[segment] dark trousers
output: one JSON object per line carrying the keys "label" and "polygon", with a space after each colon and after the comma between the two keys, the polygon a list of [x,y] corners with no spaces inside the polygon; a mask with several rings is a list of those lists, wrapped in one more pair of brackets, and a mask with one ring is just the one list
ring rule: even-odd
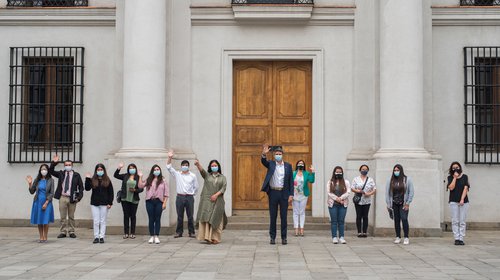
{"label": "dark trousers", "polygon": [[356,216],[356,220],[357,232],[360,233],[367,233],[368,225],[368,215],[370,207],[370,204],[364,205],[355,204]]}
{"label": "dark trousers", "polygon": [[148,199],[150,200],[146,200],[146,208],[149,220],[149,232],[151,236],[155,235],[159,235],[161,226],[161,217],[163,209],[162,206],[163,206],[163,202],[159,199]]}
{"label": "dark trousers", "polygon": [[123,211],[124,217],[124,234],[131,234],[135,235],[136,223],[136,216],[138,205],[127,201],[122,201],[121,203]]}
{"label": "dark trousers", "polygon": [[278,206],[280,211],[281,225],[281,238],[286,240],[287,236],[287,219],[288,201],[288,197],[284,198],[282,195],[282,191],[270,190],[268,193],[269,206],[270,220],[270,225],[269,232],[271,240],[276,238],[277,217],[278,213]]}
{"label": "dark trousers", "polygon": [[409,229],[408,216],[409,210],[404,210],[402,205],[393,204],[394,217],[395,229],[396,237],[402,238],[401,237],[401,222],[403,225],[404,238],[408,238],[409,234]]}
{"label": "dark trousers", "polygon": [[185,196],[177,195],[176,199],[177,221],[176,233],[181,235],[183,234],[184,212],[185,210],[188,220],[188,230],[189,234],[195,234],[194,223],[193,219],[194,205],[194,196]]}

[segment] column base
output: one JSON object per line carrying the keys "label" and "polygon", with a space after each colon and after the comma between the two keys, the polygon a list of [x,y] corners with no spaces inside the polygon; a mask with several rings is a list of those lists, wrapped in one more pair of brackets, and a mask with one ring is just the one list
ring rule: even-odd
{"label": "column base", "polygon": [[402,149],[392,148],[380,148],[373,156],[374,159],[392,159],[396,158],[411,159],[431,159],[432,155],[426,150],[422,148],[411,148],[407,149],[407,148]]}
{"label": "column base", "polygon": [[162,159],[167,157],[168,152],[166,149],[158,148],[122,148],[117,152],[113,155],[117,158],[158,158]]}

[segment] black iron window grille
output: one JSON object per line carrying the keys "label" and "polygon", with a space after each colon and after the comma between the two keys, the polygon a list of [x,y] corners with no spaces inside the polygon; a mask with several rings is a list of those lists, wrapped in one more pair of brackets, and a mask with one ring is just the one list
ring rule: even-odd
{"label": "black iron window grille", "polygon": [[7,7],[84,7],[88,6],[88,0],[7,0]]}
{"label": "black iron window grille", "polygon": [[463,6],[496,6],[500,5],[500,0],[460,0],[460,5]]}
{"label": "black iron window grille", "polygon": [[241,5],[250,4],[314,4],[314,0],[232,0],[232,4],[243,4]]}
{"label": "black iron window grille", "polygon": [[500,58],[500,47],[464,47],[464,80],[465,102],[464,106],[465,112],[465,163],[474,163],[500,164]]}
{"label": "black iron window grille", "polygon": [[49,162],[54,154],[58,154],[62,159],[82,162],[83,97],[84,83],[84,48],[80,47],[10,47],[10,84],[9,107],[8,163],[26,163]]}

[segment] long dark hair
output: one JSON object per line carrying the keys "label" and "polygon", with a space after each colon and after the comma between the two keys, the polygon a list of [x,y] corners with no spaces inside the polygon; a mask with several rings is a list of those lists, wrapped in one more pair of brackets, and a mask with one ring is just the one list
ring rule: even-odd
{"label": "long dark hair", "polygon": [[38,174],[36,178],[36,181],[40,181],[43,177],[41,173],[42,166],[43,167],[45,167],[47,171],[47,175],[45,177],[46,181],[47,180],[52,177],[51,176],[49,170],[49,166],[46,164],[41,164],[39,168],[39,170]]}
{"label": "long dark hair", "polygon": [[342,174],[344,174],[343,168],[340,166],[336,166],[333,170],[332,176],[330,180],[330,193],[334,193],[334,184],[335,180],[339,180],[339,185],[341,186],[341,190],[343,194],[347,191],[347,189],[344,178],[340,179],[336,179],[335,176],[335,171],[339,169],[341,170]]}
{"label": "long dark hair", "polygon": [[[95,188],[99,186],[99,181],[101,181],[101,185],[105,187],[108,187],[110,184],[110,180],[107,174],[106,168],[105,167],[102,163],[98,163],[95,167],[94,174],[92,178],[92,187]],[[97,170],[98,168],[102,168],[104,172],[103,176],[101,177],[100,178],[97,174]]]}
{"label": "long dark hair", "polygon": [[218,167],[218,171],[221,175],[222,173],[222,171],[221,166],[219,162],[216,160],[214,159],[209,162],[207,171],[210,173],[212,173],[211,167],[212,163],[216,163]]}
{"label": "long dark hair", "polygon": [[[395,184],[398,183],[398,185],[401,184],[403,184],[404,190],[405,193],[406,191],[406,175],[404,174],[404,170],[402,165],[401,164],[397,164],[393,167],[390,183],[390,191],[393,192]],[[394,169],[397,168],[398,168],[400,172],[400,174],[397,178],[394,174]]]}
{"label": "long dark hair", "polygon": [[303,160],[301,159],[297,161],[296,164],[295,170],[297,171],[298,170],[298,166],[299,162],[303,162],[304,163],[304,167],[303,171],[307,170],[306,169],[306,162]]}
{"label": "long dark hair", "polygon": [[[138,171],[137,167],[134,163],[130,163],[127,167],[127,173],[129,176],[133,176],[133,179],[137,181],[138,175]],[[134,175],[130,174],[129,171],[130,167],[131,167],[135,168],[136,172]]]}
{"label": "long dark hair", "polygon": [[150,171],[150,173],[146,181],[146,185],[148,188],[152,186],[152,183],[155,177],[154,174],[154,170],[157,166],[160,170],[160,174],[159,174],[156,182],[156,186],[154,187],[158,187],[163,181],[163,178],[162,171],[159,165],[155,164],[156,165],[153,165]]}
{"label": "long dark hair", "polygon": [[453,174],[452,166],[454,165],[458,165],[460,169],[463,173],[463,170],[461,164],[457,161],[455,161],[451,163],[449,167],[449,171],[448,172],[451,177]]}

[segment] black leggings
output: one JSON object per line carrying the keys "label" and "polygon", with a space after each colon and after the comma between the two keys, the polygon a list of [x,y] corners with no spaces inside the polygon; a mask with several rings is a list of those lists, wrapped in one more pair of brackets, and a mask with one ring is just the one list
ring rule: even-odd
{"label": "black leggings", "polygon": [[367,233],[368,225],[368,215],[370,207],[370,204],[363,205],[355,204],[356,216],[356,224],[358,233]]}
{"label": "black leggings", "polygon": [[409,229],[408,216],[409,210],[405,210],[403,209],[403,205],[393,204],[394,217],[395,229],[396,237],[402,238],[401,237],[401,222],[403,225],[404,238],[408,238],[409,234]]}
{"label": "black leggings", "polygon": [[[124,234],[131,234],[135,235],[136,225],[136,216],[138,205],[127,201],[123,201],[121,202],[124,216]],[[129,226],[129,221],[130,223],[130,229]]]}

